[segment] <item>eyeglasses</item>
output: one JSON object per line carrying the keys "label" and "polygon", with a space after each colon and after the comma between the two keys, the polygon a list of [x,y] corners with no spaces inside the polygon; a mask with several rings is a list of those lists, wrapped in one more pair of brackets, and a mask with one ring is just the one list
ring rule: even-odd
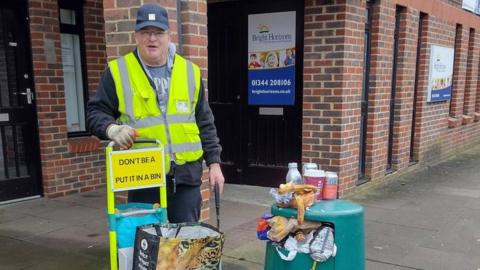
{"label": "eyeglasses", "polygon": [[166,35],[166,31],[162,31],[146,30],[140,30],[138,32],[142,38],[148,38],[152,36],[154,36],[156,38],[160,38]]}

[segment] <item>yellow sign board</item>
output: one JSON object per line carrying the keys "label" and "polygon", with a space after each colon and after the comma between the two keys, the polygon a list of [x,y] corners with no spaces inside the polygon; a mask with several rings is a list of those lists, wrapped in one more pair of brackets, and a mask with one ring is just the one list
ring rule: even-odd
{"label": "yellow sign board", "polygon": [[143,148],[124,151],[114,151],[110,152],[109,164],[110,168],[110,175],[111,187],[114,192],[119,191],[157,187],[161,186],[165,184],[165,173],[163,148]]}

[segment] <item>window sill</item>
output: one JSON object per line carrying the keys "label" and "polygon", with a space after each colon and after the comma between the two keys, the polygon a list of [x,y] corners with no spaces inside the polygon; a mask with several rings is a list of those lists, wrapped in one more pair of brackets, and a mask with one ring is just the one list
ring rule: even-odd
{"label": "window sill", "polygon": [[363,184],[368,183],[370,181],[370,177],[368,177],[365,175],[360,175],[357,181],[356,185],[359,186]]}
{"label": "window sill", "polygon": [[460,118],[456,118],[450,117],[448,119],[448,128],[456,128],[461,126],[462,124],[462,120]]}
{"label": "window sill", "polygon": [[480,112],[475,112],[474,115],[474,122],[476,122],[480,121]]}
{"label": "window sill", "polygon": [[472,123],[474,119],[472,116],[464,115],[462,115],[462,124],[465,125]]}
{"label": "window sill", "polygon": [[97,151],[100,145],[100,141],[97,137],[93,136],[88,136],[90,137],[83,137],[69,138],[68,141],[68,148],[70,153],[80,153],[93,152]]}

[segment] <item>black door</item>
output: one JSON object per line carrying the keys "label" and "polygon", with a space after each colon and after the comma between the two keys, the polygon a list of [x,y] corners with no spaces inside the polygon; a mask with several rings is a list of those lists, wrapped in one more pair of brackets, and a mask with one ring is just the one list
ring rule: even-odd
{"label": "black door", "polygon": [[28,36],[28,25],[26,1],[1,1],[0,6],[0,201],[8,201],[21,198],[39,195],[41,191],[39,167],[40,167],[38,147],[38,138],[36,124],[36,112],[31,70],[30,48]]}
{"label": "black door", "polygon": [[[301,162],[302,104],[303,36],[303,1],[229,1],[208,4],[208,35],[209,75],[208,79],[209,101],[215,116],[216,124],[223,149],[222,158],[224,171],[227,182],[242,184],[268,186],[276,186],[285,181],[288,162]],[[292,22],[296,26],[295,55],[295,101],[293,105],[248,105],[248,98],[248,15],[255,14],[280,12],[295,11],[296,21]]]}

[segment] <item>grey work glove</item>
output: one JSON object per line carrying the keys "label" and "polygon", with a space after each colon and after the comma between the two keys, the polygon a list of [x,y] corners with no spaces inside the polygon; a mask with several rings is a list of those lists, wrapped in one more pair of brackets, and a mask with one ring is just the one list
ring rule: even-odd
{"label": "grey work glove", "polygon": [[127,125],[122,125],[112,124],[107,127],[106,133],[109,139],[115,142],[115,144],[119,146],[120,148],[124,150],[128,149],[133,145],[136,135],[136,130],[133,128]]}

